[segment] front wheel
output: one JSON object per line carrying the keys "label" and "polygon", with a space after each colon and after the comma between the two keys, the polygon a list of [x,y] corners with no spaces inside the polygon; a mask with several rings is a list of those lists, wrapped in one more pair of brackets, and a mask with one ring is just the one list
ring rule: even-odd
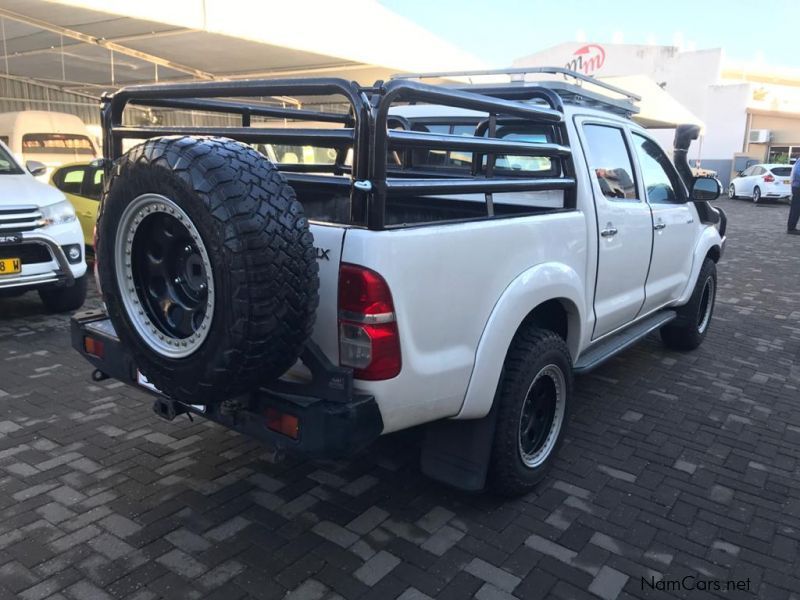
{"label": "front wheel", "polygon": [[753,191],[753,195],[752,197],[753,203],[758,204],[761,199],[761,192],[760,187],[756,186]]}
{"label": "front wheel", "polygon": [[710,258],[706,258],[701,270],[691,298],[687,304],[677,309],[677,317],[673,321],[661,328],[660,332],[662,340],[666,346],[672,349],[684,351],[693,350],[700,346],[707,333],[714,310],[717,284],[716,265]]}
{"label": "front wheel", "polygon": [[569,351],[563,339],[553,332],[537,328],[528,328],[518,333],[506,358],[497,399],[498,413],[490,466],[490,489],[503,495],[516,496],[530,492],[544,477],[551,467],[562,439],[568,417],[572,391],[572,364]]}

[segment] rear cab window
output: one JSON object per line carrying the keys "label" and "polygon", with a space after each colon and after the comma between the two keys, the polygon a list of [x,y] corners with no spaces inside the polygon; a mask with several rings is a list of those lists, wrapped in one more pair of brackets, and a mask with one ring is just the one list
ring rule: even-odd
{"label": "rear cab window", "polygon": [[610,200],[619,201],[638,201],[636,187],[633,173],[632,160],[621,128],[612,125],[584,124],[583,131],[590,167],[594,173],[596,181],[603,196]]}

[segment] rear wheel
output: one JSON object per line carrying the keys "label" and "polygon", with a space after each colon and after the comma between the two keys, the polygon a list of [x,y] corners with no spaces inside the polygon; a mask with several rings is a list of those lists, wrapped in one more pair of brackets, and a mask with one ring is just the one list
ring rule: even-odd
{"label": "rear wheel", "polygon": [[701,270],[694,290],[688,303],[677,310],[677,318],[660,329],[661,339],[667,347],[677,350],[687,351],[695,349],[700,346],[707,333],[713,313],[715,302],[717,282],[716,265],[710,258],[706,258]]}
{"label": "rear wheel", "polygon": [[730,199],[735,199],[736,197],[735,187],[733,183],[732,182],[729,186],[728,194]]}
{"label": "rear wheel", "polygon": [[276,167],[249,146],[222,138],[169,137],[150,140],[131,150],[114,167],[99,223],[98,261],[101,284],[109,315],[121,340],[132,353],[137,366],[156,387],[175,399],[200,403],[219,402],[281,375],[295,362],[312,328],[318,300],[318,277],[312,237],[300,203]]}
{"label": "rear wheel", "polygon": [[519,495],[529,492],[543,479],[550,468],[562,439],[568,417],[572,391],[572,366],[569,351],[563,339],[553,332],[537,328],[528,328],[518,333],[506,359],[497,398],[498,406],[497,421],[489,474],[492,490],[505,495]]}
{"label": "rear wheel", "polygon": [[753,202],[757,204],[761,199],[761,192],[760,188],[758,186],[754,187],[752,198]]}

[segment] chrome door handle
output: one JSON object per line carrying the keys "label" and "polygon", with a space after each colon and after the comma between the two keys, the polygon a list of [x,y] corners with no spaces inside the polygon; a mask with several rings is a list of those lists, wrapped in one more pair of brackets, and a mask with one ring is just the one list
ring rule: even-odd
{"label": "chrome door handle", "polygon": [[613,227],[608,227],[608,228],[601,230],[600,235],[603,237],[612,237],[618,233],[618,232],[617,228]]}
{"label": "chrome door handle", "polygon": [[662,230],[666,228],[666,224],[662,222],[660,222],[654,225],[654,230]]}

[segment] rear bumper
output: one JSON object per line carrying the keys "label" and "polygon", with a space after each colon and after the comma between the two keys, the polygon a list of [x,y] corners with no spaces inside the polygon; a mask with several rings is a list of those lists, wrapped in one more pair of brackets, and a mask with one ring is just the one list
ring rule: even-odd
{"label": "rear bumper", "polygon": [[[341,380],[342,369],[334,367],[328,370],[330,389],[326,392],[319,381],[305,384],[297,384],[280,381],[234,400],[206,406],[178,402],[139,382],[137,367],[132,358],[118,338],[110,321],[102,310],[79,312],[71,320],[72,345],[97,369],[93,377],[98,380],[110,377],[136,387],[154,397],[154,409],[157,414],[169,420],[183,413],[202,417],[279,448],[318,458],[332,458],[352,455],[365,447],[381,434],[383,427],[380,412],[373,396],[353,393],[351,386]],[[294,439],[267,428],[265,414],[271,409],[297,417],[299,421],[299,436]],[[102,357],[87,353],[84,342],[88,336],[103,343]]]}

